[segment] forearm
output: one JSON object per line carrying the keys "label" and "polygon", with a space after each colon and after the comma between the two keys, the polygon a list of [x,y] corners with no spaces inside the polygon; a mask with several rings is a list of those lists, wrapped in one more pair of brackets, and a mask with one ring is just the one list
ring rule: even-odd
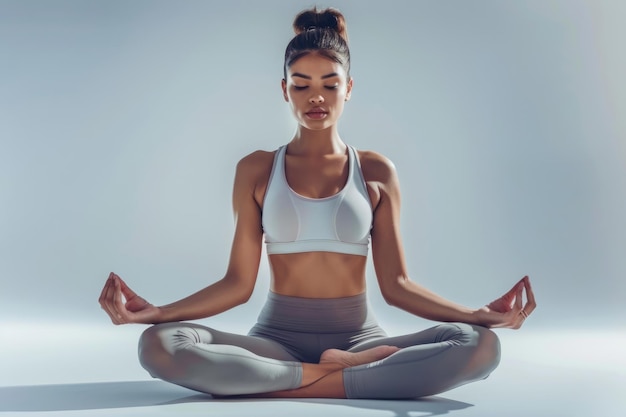
{"label": "forearm", "polygon": [[469,308],[446,299],[407,278],[398,279],[391,289],[388,289],[385,298],[388,303],[420,317],[436,321],[447,322],[461,322],[475,324],[482,324],[479,317],[480,311]]}
{"label": "forearm", "polygon": [[158,307],[159,311],[158,319],[154,321],[159,323],[200,319],[216,315],[230,309],[247,301],[249,297],[250,293],[242,290],[242,285],[233,279],[223,279],[187,297],[172,303]]}

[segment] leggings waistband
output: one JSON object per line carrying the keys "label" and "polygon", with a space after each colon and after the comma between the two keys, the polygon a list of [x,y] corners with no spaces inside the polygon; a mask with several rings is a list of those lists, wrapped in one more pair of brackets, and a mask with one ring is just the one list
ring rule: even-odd
{"label": "leggings waistband", "polygon": [[337,333],[348,332],[375,327],[378,325],[369,308],[366,293],[353,296],[338,298],[305,298],[281,295],[273,292],[269,292],[267,300],[258,318],[258,324],[269,327],[278,329],[298,332],[331,333]]}

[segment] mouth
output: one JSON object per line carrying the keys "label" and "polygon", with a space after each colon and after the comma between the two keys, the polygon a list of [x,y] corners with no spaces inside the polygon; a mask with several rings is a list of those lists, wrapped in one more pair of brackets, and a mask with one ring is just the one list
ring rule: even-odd
{"label": "mouth", "polygon": [[317,120],[325,118],[328,114],[328,112],[321,108],[315,108],[305,113],[306,116],[312,119],[316,119]]}

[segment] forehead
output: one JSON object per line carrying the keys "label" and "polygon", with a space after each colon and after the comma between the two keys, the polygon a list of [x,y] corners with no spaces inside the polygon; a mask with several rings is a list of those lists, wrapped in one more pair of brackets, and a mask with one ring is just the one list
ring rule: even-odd
{"label": "forehead", "polygon": [[335,73],[344,78],[346,74],[342,65],[329,58],[314,52],[312,52],[294,61],[288,69],[287,74],[290,75],[296,73],[305,74],[314,78],[319,78],[328,74]]}

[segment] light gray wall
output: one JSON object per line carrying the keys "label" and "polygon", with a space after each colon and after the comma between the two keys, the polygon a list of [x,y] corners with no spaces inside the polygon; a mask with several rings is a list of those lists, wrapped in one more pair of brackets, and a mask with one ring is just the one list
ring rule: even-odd
{"label": "light gray wall", "polygon": [[[279,89],[284,48],[292,35],[290,23],[297,12],[313,3],[297,1],[131,1],[0,1],[0,321],[62,319],[107,321],[96,301],[109,270],[117,271],[138,292],[157,304],[170,302],[220,278],[225,270],[233,230],[230,197],[234,167],[240,157],[258,148],[271,150],[288,141],[295,127]],[[476,308],[501,294],[525,273],[531,275],[539,303],[533,326],[622,322],[626,269],[626,105],[625,3],[618,1],[538,0],[515,2],[481,1],[439,1],[333,2],[347,17],[353,57],[354,94],[340,125],[343,139],[360,148],[377,150],[394,160],[402,181],[404,243],[412,278],[449,298]],[[254,320],[269,285],[265,260],[252,302],[211,320],[247,326]],[[370,297],[383,323],[412,323],[414,319],[383,304],[370,272]]]}

